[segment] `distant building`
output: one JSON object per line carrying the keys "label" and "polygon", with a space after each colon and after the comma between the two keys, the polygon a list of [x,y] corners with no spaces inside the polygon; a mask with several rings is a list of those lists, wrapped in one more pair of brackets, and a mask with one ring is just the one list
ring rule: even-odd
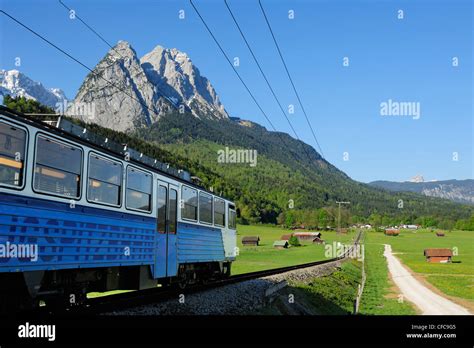
{"label": "distant building", "polygon": [[443,237],[446,235],[442,232],[436,232],[436,235],[439,237]]}
{"label": "distant building", "polygon": [[426,261],[432,263],[448,263],[452,261],[451,259],[452,259],[453,254],[451,249],[443,248],[439,248],[435,249],[434,248],[430,249],[425,249],[424,252],[424,256],[426,257]]}
{"label": "distant building", "polygon": [[319,238],[323,235],[319,232],[297,232],[292,234],[301,242],[310,241],[312,242],[316,237]]}
{"label": "distant building", "polygon": [[413,229],[415,230],[419,228],[419,225],[401,225],[401,228],[406,229]]}
{"label": "distant building", "polygon": [[288,248],[289,244],[287,240],[278,240],[273,243],[273,247],[279,249],[281,249]]}
{"label": "distant building", "polygon": [[281,240],[288,240],[294,235],[292,234],[284,234],[286,235],[282,235],[280,239]]}
{"label": "distant building", "polygon": [[244,236],[242,239],[242,245],[247,246],[258,246],[260,241],[260,240],[259,236]]}

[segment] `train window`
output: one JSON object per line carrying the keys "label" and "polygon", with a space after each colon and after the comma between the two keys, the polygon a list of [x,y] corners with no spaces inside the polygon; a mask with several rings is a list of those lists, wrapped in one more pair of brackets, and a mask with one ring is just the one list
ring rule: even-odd
{"label": "train window", "polygon": [[117,206],[121,206],[122,166],[119,162],[116,162],[103,158],[91,153],[89,157],[89,177],[87,197],[89,201],[94,202],[108,204]]}
{"label": "train window", "polygon": [[2,185],[19,187],[23,186],[25,150],[26,138],[26,131],[0,121],[0,184]]}
{"label": "train window", "polygon": [[198,201],[197,194],[197,190],[192,189],[186,186],[182,186],[182,190],[181,197],[182,201],[181,208],[181,215],[183,219],[197,220]]}
{"label": "train window", "polygon": [[166,215],[167,209],[167,197],[168,199],[167,188],[164,186],[160,185],[158,189],[158,199],[157,197],[158,213],[157,217],[158,223],[158,232],[161,233],[166,233],[166,225],[167,213]]}
{"label": "train window", "polygon": [[72,198],[80,198],[82,158],[82,150],[78,148],[39,135],[37,138],[36,149],[36,156],[34,178],[34,190]]}
{"label": "train window", "polygon": [[213,220],[213,205],[212,196],[201,192],[199,194],[199,218],[200,222],[211,224],[212,224]]}
{"label": "train window", "polygon": [[127,180],[126,201],[126,205],[128,209],[133,209],[142,211],[151,212],[152,183],[152,175],[139,170],[129,166],[127,168]]}
{"label": "train window", "polygon": [[234,208],[233,206],[229,206],[229,220],[228,225],[229,229],[236,229],[236,211],[232,208]]}
{"label": "train window", "polygon": [[217,225],[225,227],[225,201],[221,199],[215,197],[214,202],[214,223]]}
{"label": "train window", "polygon": [[176,190],[171,188],[170,187],[169,194],[169,206],[170,204],[169,213],[169,233],[175,234],[177,230],[177,198],[178,194]]}

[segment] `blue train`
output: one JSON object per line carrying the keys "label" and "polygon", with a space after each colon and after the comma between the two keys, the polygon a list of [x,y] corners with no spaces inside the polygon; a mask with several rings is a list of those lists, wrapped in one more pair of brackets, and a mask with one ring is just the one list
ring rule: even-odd
{"label": "blue train", "polygon": [[175,170],[122,145],[118,145],[89,133],[85,129],[63,120],[53,127],[0,106],[0,293],[3,308],[29,306],[41,300],[53,305],[80,304],[91,291],[103,292],[118,289],[139,290],[159,286],[174,285],[184,287],[189,284],[229,276],[232,262],[236,259],[236,208],[234,203],[194,184],[186,172]]}

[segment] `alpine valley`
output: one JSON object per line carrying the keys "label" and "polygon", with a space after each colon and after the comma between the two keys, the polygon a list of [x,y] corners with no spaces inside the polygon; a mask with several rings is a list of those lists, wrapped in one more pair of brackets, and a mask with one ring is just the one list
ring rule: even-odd
{"label": "alpine valley", "polygon": [[[326,227],[333,225],[337,214],[335,201],[346,200],[352,202],[343,213],[343,224],[368,221],[378,224],[401,223],[421,223],[428,219],[453,225],[457,220],[469,218],[474,211],[473,206],[453,202],[447,199],[425,196],[416,192],[394,192],[355,181],[327,161],[311,146],[284,133],[271,132],[256,123],[229,116],[210,81],[204,77],[188,56],[176,49],[169,49],[158,46],[140,58],[129,43],[121,40],[95,67],[86,77],[71,105],[94,105],[92,115],[78,114],[76,108],[69,108],[65,114],[94,131],[155,157],[176,167],[186,169],[199,178],[203,185],[236,201],[241,222],[257,222]],[[230,149],[257,151],[256,166],[245,163],[229,163],[218,160],[219,153]],[[43,99],[28,92],[29,96],[45,104]]]}

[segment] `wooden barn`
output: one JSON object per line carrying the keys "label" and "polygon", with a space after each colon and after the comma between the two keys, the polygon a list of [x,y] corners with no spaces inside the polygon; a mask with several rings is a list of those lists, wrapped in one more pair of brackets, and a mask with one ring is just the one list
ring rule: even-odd
{"label": "wooden barn", "polygon": [[385,230],[384,234],[390,236],[398,236],[400,232],[398,229],[385,229]]}
{"label": "wooden barn", "polygon": [[292,234],[298,239],[300,243],[303,242],[311,242],[315,239],[313,238],[321,238],[322,234],[319,232],[297,232]]}
{"label": "wooden barn", "polygon": [[289,246],[289,244],[287,240],[278,240],[273,243],[273,247],[278,249],[282,249],[290,247]]}
{"label": "wooden barn", "polygon": [[260,239],[259,236],[244,236],[242,239],[242,245],[247,246],[259,246]]}
{"label": "wooden barn", "polygon": [[424,252],[424,256],[426,257],[426,261],[432,263],[448,263],[452,261],[452,258],[453,254],[451,249],[445,248],[432,248],[430,249],[425,249]]}

